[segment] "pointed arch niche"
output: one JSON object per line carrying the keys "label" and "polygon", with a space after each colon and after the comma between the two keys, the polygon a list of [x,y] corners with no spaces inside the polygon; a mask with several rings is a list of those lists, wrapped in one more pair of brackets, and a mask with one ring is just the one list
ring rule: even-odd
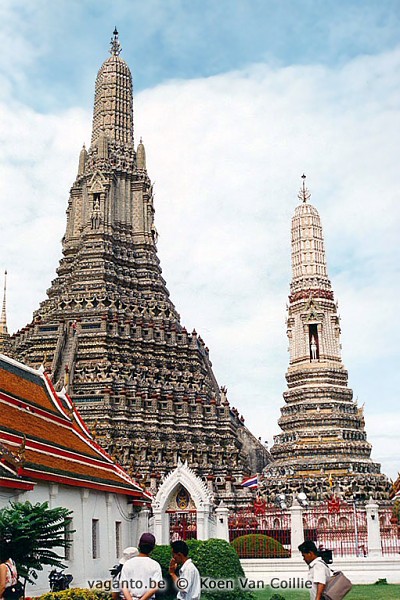
{"label": "pointed arch niche", "polygon": [[[213,512],[213,496],[203,481],[188,467],[187,462],[183,463],[179,459],[177,467],[167,475],[160,487],[152,504],[154,519],[154,534],[158,544],[170,544],[170,518],[173,518],[173,508],[176,504],[176,513],[183,514],[186,509],[190,515],[195,516],[197,539],[204,540],[209,539],[214,534],[215,524],[215,516]],[[179,498],[182,503],[179,507]]]}

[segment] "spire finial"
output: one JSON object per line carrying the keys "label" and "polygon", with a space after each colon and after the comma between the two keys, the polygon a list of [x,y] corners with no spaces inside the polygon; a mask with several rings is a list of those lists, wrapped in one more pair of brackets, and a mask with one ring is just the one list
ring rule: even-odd
{"label": "spire finial", "polygon": [[7,334],[8,332],[7,328],[6,311],[6,294],[7,274],[7,270],[5,270],[4,277],[4,289],[3,302],[1,315],[0,320],[0,333]]}
{"label": "spire finial", "polygon": [[110,54],[114,56],[119,56],[120,53],[122,49],[121,45],[119,41],[117,28],[115,27],[110,43]]}
{"label": "spire finial", "polygon": [[311,196],[311,194],[308,189],[307,187],[306,189],[305,182],[306,176],[303,172],[303,175],[301,176],[303,180],[302,185],[302,187],[299,192],[298,197],[301,200],[305,203]]}

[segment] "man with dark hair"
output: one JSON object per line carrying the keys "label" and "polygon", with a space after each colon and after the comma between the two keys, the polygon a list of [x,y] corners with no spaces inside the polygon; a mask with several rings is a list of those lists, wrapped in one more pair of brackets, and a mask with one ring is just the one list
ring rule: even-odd
{"label": "man with dark hair", "polygon": [[160,564],[148,556],[155,547],[155,538],[153,534],[149,533],[143,533],[138,543],[139,552],[138,556],[135,556],[126,561],[122,569],[120,579],[121,589],[125,600],[149,600],[154,597],[155,593],[160,587],[162,580],[162,573]]}
{"label": "man with dark hair", "polygon": [[310,600],[322,600],[325,587],[331,576],[330,569],[318,555],[318,551],[314,541],[307,540],[298,546],[298,548],[309,568],[308,580],[312,582],[312,586],[310,589]]}
{"label": "man with dark hair", "polygon": [[[189,550],[185,541],[178,540],[171,543],[172,558],[170,562],[170,566],[169,571],[172,579],[175,585],[178,589],[177,600],[199,600],[201,593],[201,583],[199,571],[192,561],[188,556]],[[180,567],[179,576],[175,573],[179,565]]]}

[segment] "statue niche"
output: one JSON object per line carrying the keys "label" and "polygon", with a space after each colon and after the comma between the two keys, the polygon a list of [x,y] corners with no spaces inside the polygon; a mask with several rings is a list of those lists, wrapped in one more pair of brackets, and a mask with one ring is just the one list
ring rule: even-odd
{"label": "statue niche", "polygon": [[97,229],[100,227],[101,221],[100,197],[100,193],[94,193],[93,196],[93,206],[91,218],[91,228],[93,229]]}
{"label": "statue niche", "polygon": [[310,362],[319,360],[319,340],[317,324],[309,324],[309,346]]}

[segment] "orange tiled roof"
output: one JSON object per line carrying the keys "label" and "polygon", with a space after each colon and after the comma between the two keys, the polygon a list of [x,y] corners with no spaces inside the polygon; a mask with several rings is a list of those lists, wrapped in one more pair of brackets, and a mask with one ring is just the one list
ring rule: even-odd
{"label": "orange tiled roof", "polygon": [[[39,406],[53,413],[60,414],[48,396],[44,381],[39,378],[35,378],[31,372],[16,368],[14,364],[8,364],[6,370],[0,375],[0,382],[1,390],[14,397],[24,400],[32,406]],[[0,367],[3,368],[4,361],[0,361]]]}
{"label": "orange tiled roof", "polygon": [[61,417],[57,418],[57,427],[53,427],[55,419],[50,415],[46,416],[33,413],[29,410],[29,405],[19,405],[13,404],[11,399],[4,398],[1,392],[2,386],[3,374],[0,368],[0,423],[2,428],[11,432],[24,434],[29,433],[29,437],[38,441],[42,440],[54,445],[63,447],[67,449],[73,449],[81,453],[96,457],[98,456],[98,452],[78,436],[75,430],[71,426],[71,422],[65,417]]}
{"label": "orange tiled roof", "polygon": [[100,489],[130,495],[141,501],[149,501],[150,497],[137,485],[119,465],[115,464],[105,451],[100,448],[88,431],[75,407],[68,396],[58,396],[46,375],[4,356],[0,355],[0,457],[7,471],[3,478],[4,467],[0,472],[0,484],[10,487],[15,476],[21,480],[41,480],[56,481],[70,485]]}

